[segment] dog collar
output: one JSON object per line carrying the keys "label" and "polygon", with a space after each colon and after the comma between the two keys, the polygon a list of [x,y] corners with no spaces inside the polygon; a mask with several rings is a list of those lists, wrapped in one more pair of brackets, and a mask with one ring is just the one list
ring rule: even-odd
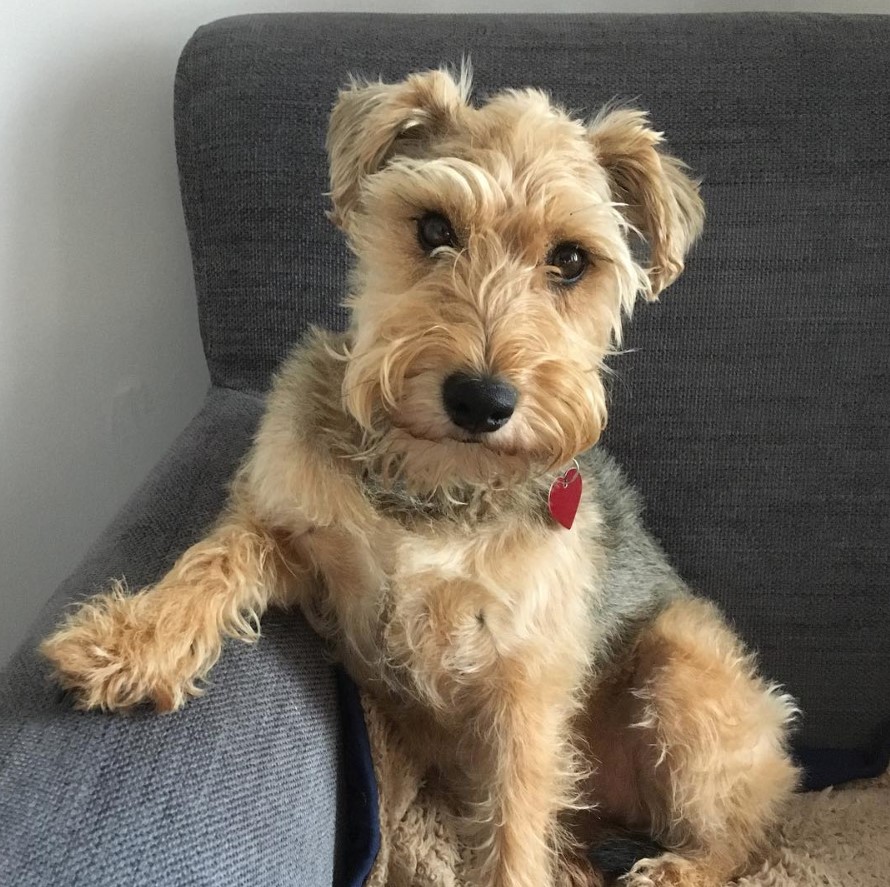
{"label": "dog collar", "polygon": [[573,460],[573,465],[555,479],[549,488],[547,500],[548,510],[552,518],[565,529],[571,529],[575,519],[580,502],[583,489],[583,481],[577,460]]}

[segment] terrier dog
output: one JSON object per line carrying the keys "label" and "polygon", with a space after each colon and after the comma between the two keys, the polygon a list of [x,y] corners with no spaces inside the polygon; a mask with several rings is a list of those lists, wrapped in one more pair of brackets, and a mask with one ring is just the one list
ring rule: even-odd
{"label": "terrier dog", "polygon": [[119,584],[83,605],[41,647],[82,707],[117,711],[146,702],[170,712],[195,695],[227,636],[254,639],[267,606],[299,606],[353,676],[402,730],[411,750],[454,800],[475,884],[514,887],[604,883],[615,876],[632,887],[715,887],[742,871],[770,842],[771,830],[797,778],[785,745],[793,702],[758,676],[752,658],[712,604],[691,594],[642,525],[638,499],[596,443],[606,422],[603,365],[638,294],[651,300],[677,278],[704,219],[698,188],[640,111],[612,107],[583,123],[534,90],[501,92],[477,107],[470,101],[468,76],[433,70],[394,84],[351,82],[334,106],[328,135],[332,212],[356,259],[348,297],[352,324],[346,335],[315,330],[280,369],[252,448],[233,481],[228,509],[208,536],[189,549],[157,585],[129,597]]}

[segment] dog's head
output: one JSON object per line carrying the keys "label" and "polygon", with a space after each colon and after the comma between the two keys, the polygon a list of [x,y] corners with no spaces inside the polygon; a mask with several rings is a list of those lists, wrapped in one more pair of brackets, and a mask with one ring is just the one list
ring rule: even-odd
{"label": "dog's head", "polygon": [[[502,92],[478,108],[470,104],[468,76],[432,70],[393,85],[354,83],[341,93],[333,112],[327,141],[330,159],[332,218],[342,228],[357,259],[351,287],[352,341],[343,390],[345,406],[405,479],[425,488],[462,483],[496,483],[563,465],[598,439],[606,421],[602,366],[638,294],[653,299],[682,272],[685,255],[702,228],[703,208],[696,184],[687,177],[681,163],[661,150],[662,136],[651,129],[643,112],[625,109],[605,110],[591,122],[579,122],[536,90]],[[630,244],[635,236],[647,243],[648,261],[635,259]]]}

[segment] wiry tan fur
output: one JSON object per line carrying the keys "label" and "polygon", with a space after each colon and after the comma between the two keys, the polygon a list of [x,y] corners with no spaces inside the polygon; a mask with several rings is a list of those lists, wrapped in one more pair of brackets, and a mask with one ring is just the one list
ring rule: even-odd
{"label": "wiry tan fur", "polygon": [[[652,298],[676,278],[704,219],[698,190],[639,111],[608,110],[586,125],[534,90],[504,92],[478,108],[468,102],[469,79],[434,70],[394,85],[354,83],[339,96],[329,131],[332,213],[357,257],[349,297],[353,325],[344,336],[315,331],[281,368],[253,447],[233,483],[229,509],[208,537],[188,550],[156,586],[129,597],[118,586],[80,607],[43,646],[61,681],[85,707],[118,710],[147,701],[168,712],[196,694],[226,635],[253,640],[267,605],[299,605],[359,683],[391,714],[421,766],[435,773],[460,810],[461,834],[474,854],[474,883],[512,887],[602,883],[580,851],[610,820],[654,834],[672,853],[635,866],[627,885],[715,885],[744,866],[769,838],[768,829],[795,779],[783,745],[790,703],[755,676],[753,665],[713,607],[682,592],[619,618],[611,588],[611,527],[592,474],[573,530],[558,528],[545,511],[546,492],[556,474],[597,441],[606,421],[603,365],[638,294]],[[443,378],[457,370],[498,373],[521,393],[515,413],[503,428],[483,436],[466,435],[448,420],[440,394]],[[555,285],[545,259],[554,243],[580,243],[593,259],[586,275],[571,289]],[[430,210],[450,218],[460,243],[425,255],[416,238],[417,218]],[[635,260],[629,242],[640,234],[648,246],[649,262]]]}

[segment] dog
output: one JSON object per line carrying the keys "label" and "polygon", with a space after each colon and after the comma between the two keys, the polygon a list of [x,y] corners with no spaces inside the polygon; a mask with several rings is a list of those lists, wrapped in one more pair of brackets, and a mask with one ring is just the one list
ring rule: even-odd
{"label": "dog", "polygon": [[654,299],[679,276],[705,219],[699,188],[639,110],[612,106],[584,123],[534,89],[504,91],[474,105],[467,71],[432,70],[393,84],[352,80],[338,95],[328,131],[331,212],[355,257],[349,290],[350,328],[344,335],[315,329],[279,369],[255,441],[233,481],[227,509],[207,536],[189,549],[155,586],[129,596],[120,583],[83,604],[41,645],[58,679],[85,708],[115,711],[146,703],[170,712],[198,693],[227,636],[253,641],[267,606],[299,607],[353,677],[400,730],[413,754],[455,800],[459,832],[470,859],[469,884],[515,887],[604,884],[616,878],[629,887],[718,887],[763,854],[798,775],[786,749],[794,702],[758,675],[754,661],[714,605],[690,592],[641,523],[639,499],[597,443],[606,421],[605,363],[637,298]]}

